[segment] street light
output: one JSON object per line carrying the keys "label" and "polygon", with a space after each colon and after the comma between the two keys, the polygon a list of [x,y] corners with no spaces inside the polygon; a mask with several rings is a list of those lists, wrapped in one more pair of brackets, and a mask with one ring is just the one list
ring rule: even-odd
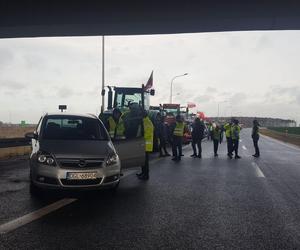
{"label": "street light", "polygon": [[105,62],[105,37],[103,34],[102,39],[102,89],[101,93],[102,97],[101,110],[101,114],[103,113],[104,109],[104,101],[105,89],[104,91],[105,85],[105,64],[104,66]]}
{"label": "street light", "polygon": [[172,92],[173,82],[176,78],[188,75],[188,73],[187,73],[173,77],[173,79],[171,80],[170,95],[170,104],[172,104]]}

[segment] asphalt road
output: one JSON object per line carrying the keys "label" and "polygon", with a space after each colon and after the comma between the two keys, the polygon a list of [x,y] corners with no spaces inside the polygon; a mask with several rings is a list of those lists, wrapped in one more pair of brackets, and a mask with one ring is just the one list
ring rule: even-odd
{"label": "asphalt road", "polygon": [[0,249],[202,249],[300,249],[300,149],[265,137],[260,139],[261,158],[257,159],[252,158],[253,148],[249,129],[243,129],[239,148],[242,159],[232,160],[226,158],[226,142],[221,145],[218,159],[213,156],[213,146],[211,142],[203,142],[203,159],[190,158],[191,150],[188,146],[184,151],[185,156],[181,163],[174,163],[168,158],[155,159],[151,164],[150,180],[146,182],[137,180],[134,174],[126,176],[122,181],[118,191],[114,196],[109,192],[95,192],[52,194],[40,200],[29,195],[28,168],[26,160],[20,160],[10,163],[0,163],[0,231],[2,225],[33,212],[57,201],[68,200],[67,204],[52,212],[24,225],[19,220],[15,224],[16,228],[9,232],[0,234]]}

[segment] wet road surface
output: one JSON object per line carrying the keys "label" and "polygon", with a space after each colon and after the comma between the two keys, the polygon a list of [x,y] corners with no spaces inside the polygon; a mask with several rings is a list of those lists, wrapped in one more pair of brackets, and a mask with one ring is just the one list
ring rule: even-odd
{"label": "wet road surface", "polygon": [[258,159],[251,156],[254,152],[249,129],[243,129],[239,148],[242,160],[228,159],[226,155],[226,142],[222,143],[219,150],[219,157],[214,158],[212,141],[203,141],[203,159],[191,158],[191,146],[185,147],[183,160],[175,164],[169,157],[157,159],[152,155],[149,181],[145,182],[138,180],[133,171],[123,179],[116,194],[106,191],[99,192],[69,193],[60,194],[52,193],[41,198],[32,197],[29,193],[28,164],[26,160],[19,160],[8,163],[0,162],[0,227],[19,218],[35,216],[40,209],[44,211],[57,202],[67,203],[30,222],[17,221],[13,230],[0,233],[0,249],[174,249],[300,249],[300,149],[266,137],[261,137],[259,143],[262,156]]}

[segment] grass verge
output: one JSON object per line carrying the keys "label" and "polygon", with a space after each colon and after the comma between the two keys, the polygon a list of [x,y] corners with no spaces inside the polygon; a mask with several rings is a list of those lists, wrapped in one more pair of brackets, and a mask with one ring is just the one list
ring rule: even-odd
{"label": "grass verge", "polygon": [[268,129],[260,129],[260,133],[263,135],[265,135],[284,142],[299,146],[300,148],[300,137],[278,132]]}

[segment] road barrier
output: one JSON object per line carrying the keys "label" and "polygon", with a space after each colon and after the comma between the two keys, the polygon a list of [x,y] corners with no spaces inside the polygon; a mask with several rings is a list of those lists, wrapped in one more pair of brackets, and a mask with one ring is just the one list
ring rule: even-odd
{"label": "road barrier", "polygon": [[32,140],[22,137],[24,138],[8,138],[0,139],[0,148],[6,148],[22,146],[29,146],[31,141]]}
{"label": "road barrier", "polygon": [[6,138],[0,139],[0,158],[1,160],[13,157],[27,155],[31,152],[31,145],[30,147],[31,140],[23,137],[21,138]]}

